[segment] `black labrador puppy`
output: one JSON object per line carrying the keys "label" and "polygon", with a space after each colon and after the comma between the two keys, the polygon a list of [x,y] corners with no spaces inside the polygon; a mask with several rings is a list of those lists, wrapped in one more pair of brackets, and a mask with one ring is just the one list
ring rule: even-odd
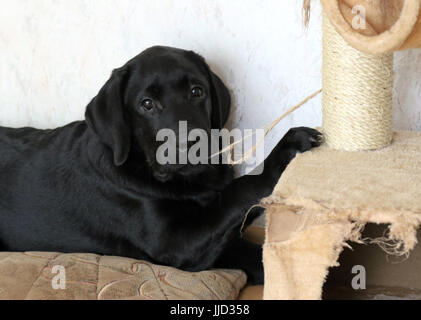
{"label": "black labrador puppy", "polygon": [[[304,152],[319,145],[320,133],[308,128],[296,128],[289,131],[264,162],[264,173],[233,179],[233,169],[229,164],[161,165],[156,161],[157,150],[162,143],[157,142],[156,135],[162,128],[177,128],[180,121],[188,121],[188,127],[206,130],[223,128],[230,111],[230,98],[228,90],[200,56],[190,51],[166,47],[154,47],[145,51],[114,72],[111,77],[86,109],[86,121],[80,121],[52,130],[0,128],[0,251],[29,251],[86,252],[141,259],[190,271],[199,271],[212,268],[240,268],[247,273],[250,283],[263,283],[262,248],[240,238],[240,230],[247,211],[261,199],[270,194],[285,168],[298,152]],[[262,211],[257,209],[249,218],[246,225]]]}

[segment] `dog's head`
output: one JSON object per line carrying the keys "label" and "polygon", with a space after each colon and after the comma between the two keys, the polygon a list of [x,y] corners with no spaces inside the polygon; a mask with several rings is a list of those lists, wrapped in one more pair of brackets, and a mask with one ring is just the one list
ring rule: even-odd
{"label": "dog's head", "polygon": [[123,67],[114,71],[111,77],[98,94],[87,107],[86,114],[87,124],[112,151],[115,165],[120,167],[127,161],[133,149],[141,150],[145,159],[152,169],[154,175],[158,180],[166,181],[178,173],[187,175],[202,170],[190,165],[172,164],[161,165],[156,161],[157,153],[163,142],[157,141],[157,134],[163,129],[172,130],[176,133],[178,150],[184,152],[195,142],[183,141],[179,129],[180,122],[187,122],[187,130],[200,129],[210,134],[211,129],[221,129],[227,121],[230,110],[230,96],[228,90],[219,77],[212,72],[202,57],[190,51],[166,47],[152,47],[131,60]]}

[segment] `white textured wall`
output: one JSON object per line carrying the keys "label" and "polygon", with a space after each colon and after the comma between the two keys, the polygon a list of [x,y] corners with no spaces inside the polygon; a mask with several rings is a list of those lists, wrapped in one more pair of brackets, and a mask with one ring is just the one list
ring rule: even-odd
{"label": "white textured wall", "polygon": [[[84,108],[108,77],[112,69],[121,65],[147,47],[157,44],[174,46],[192,49],[202,54],[233,90],[234,103],[231,125],[247,128],[258,128],[269,122],[288,108],[319,88],[321,84],[320,68],[321,60],[320,7],[315,8],[308,33],[301,26],[301,1],[297,0],[18,0],[0,0],[0,125],[18,127],[27,125],[42,128],[50,128],[83,118]],[[400,129],[421,130],[421,50],[415,50],[397,55],[397,67],[395,115],[395,128]],[[268,151],[289,127],[305,125],[316,126],[321,125],[320,99],[316,99],[282,122],[267,142]]]}

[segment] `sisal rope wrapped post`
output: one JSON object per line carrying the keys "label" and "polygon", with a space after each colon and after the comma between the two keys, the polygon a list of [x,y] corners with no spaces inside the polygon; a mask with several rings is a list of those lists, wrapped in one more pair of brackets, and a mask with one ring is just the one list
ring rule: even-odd
{"label": "sisal rope wrapped post", "polygon": [[[323,130],[327,144],[334,149],[350,151],[357,151],[378,149],[387,146],[391,143],[393,131],[392,123],[393,81],[393,51],[421,47],[421,0],[321,0],[324,9],[323,22]],[[357,5],[364,10],[364,17],[367,27],[354,29],[353,20],[356,16],[354,9]],[[308,21],[308,16],[310,9],[310,0],[304,0],[305,21]]]}
{"label": "sisal rope wrapped post", "polygon": [[322,72],[323,92],[322,104],[323,108],[323,131],[326,142],[331,148],[349,151],[356,151],[378,149],[389,145],[392,140],[393,69],[393,53],[382,54],[378,56],[361,52],[353,48],[340,36],[331,23],[328,17],[324,13],[323,22],[323,68]]}

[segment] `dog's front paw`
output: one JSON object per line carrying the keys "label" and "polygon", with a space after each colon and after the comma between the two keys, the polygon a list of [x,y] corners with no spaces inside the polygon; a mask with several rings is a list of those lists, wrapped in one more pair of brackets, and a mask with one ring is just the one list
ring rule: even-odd
{"label": "dog's front paw", "polygon": [[290,148],[294,150],[299,153],[305,152],[313,148],[320,146],[322,142],[322,134],[318,131],[314,129],[305,127],[298,127],[292,129],[285,135],[284,140],[285,144]]}

